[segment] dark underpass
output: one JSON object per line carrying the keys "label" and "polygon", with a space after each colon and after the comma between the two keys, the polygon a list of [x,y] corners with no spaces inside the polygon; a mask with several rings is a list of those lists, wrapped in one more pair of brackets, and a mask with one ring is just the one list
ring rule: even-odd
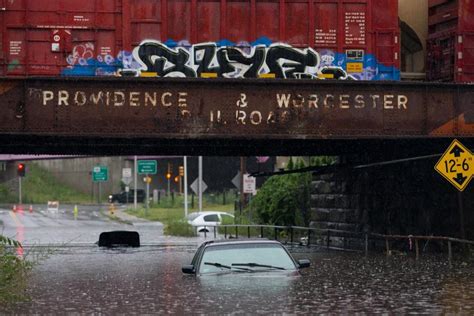
{"label": "dark underpass", "polygon": [[391,234],[449,235],[462,238],[474,238],[473,189],[468,184],[473,174],[473,157],[465,159],[461,172],[449,176],[462,182],[464,191],[460,192],[434,170],[435,166],[454,138],[458,139],[468,152],[474,148],[474,93],[470,85],[457,84],[389,82],[357,82],[294,80],[185,79],[107,78],[37,78],[0,79],[0,92],[5,109],[0,116],[0,151],[4,153],[30,154],[112,155],[135,154],[237,156],[262,155],[329,155],[340,156],[337,165],[314,170],[311,215],[311,224],[319,227]]}
{"label": "dark underpass", "polygon": [[[302,81],[203,80],[89,79],[30,79],[0,79],[0,92],[5,109],[0,115],[0,152],[11,154],[121,155],[125,154],[241,156],[254,155],[338,155],[337,164],[291,172],[309,171],[313,172],[310,216],[312,228],[342,230],[360,234],[445,236],[474,239],[473,194],[472,183],[461,192],[433,169],[454,138],[472,151],[473,143],[472,93],[470,88],[459,85],[385,83],[317,83]],[[39,235],[52,241],[67,238],[66,246],[46,246],[52,251],[33,272],[26,292],[31,300],[0,308],[5,313],[54,313],[58,312],[87,313],[196,313],[217,314],[239,312],[248,313],[325,313],[337,311],[344,313],[472,313],[474,292],[472,262],[461,260],[448,261],[445,246],[431,242],[420,243],[422,255],[417,261],[407,240],[391,243],[391,258],[381,254],[383,243],[370,244],[372,255],[332,253],[315,245],[289,248],[295,258],[310,258],[313,265],[299,277],[279,278],[254,275],[198,278],[181,274],[181,266],[189,263],[202,237],[187,239],[163,236],[162,227],[154,223],[133,223],[133,230],[139,231],[141,248],[103,248],[93,244],[100,232],[132,230],[127,224],[110,222],[91,209],[91,217],[75,221],[71,212],[66,211],[57,215],[29,213],[5,216],[13,226],[4,231],[36,242]],[[360,249],[360,244],[349,238],[332,238],[329,245]],[[468,172],[472,172],[472,161],[466,160]]]}

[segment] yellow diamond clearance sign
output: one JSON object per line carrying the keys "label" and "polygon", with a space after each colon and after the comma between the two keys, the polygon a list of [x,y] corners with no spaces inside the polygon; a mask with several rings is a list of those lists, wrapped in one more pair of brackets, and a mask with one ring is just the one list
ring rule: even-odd
{"label": "yellow diamond clearance sign", "polygon": [[458,140],[454,140],[442,156],[435,166],[435,170],[437,171],[447,180],[459,190],[462,191],[466,188],[474,175],[474,156],[469,149],[462,145]]}

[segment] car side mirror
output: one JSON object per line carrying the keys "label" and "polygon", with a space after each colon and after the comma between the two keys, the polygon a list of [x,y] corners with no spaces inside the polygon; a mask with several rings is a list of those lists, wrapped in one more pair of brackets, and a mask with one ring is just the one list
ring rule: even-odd
{"label": "car side mirror", "polygon": [[297,261],[297,262],[299,266],[299,268],[306,268],[310,267],[311,263],[309,259],[301,259]]}
{"label": "car side mirror", "polygon": [[192,265],[185,265],[183,266],[182,267],[182,272],[186,274],[194,274],[194,266]]}

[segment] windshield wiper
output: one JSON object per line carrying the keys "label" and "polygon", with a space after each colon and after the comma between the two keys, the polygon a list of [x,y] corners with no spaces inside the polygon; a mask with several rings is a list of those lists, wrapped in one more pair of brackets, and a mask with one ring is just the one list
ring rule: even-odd
{"label": "windshield wiper", "polygon": [[268,268],[282,270],[286,270],[285,268],[281,267],[274,266],[270,265],[267,265],[255,263],[232,263],[231,267],[232,266],[240,266],[257,267]]}
{"label": "windshield wiper", "polygon": [[220,263],[216,262],[204,262],[205,265],[211,265],[220,268],[233,269],[233,268],[242,270],[247,271],[254,271],[252,270],[247,268],[241,267],[233,267],[233,264],[232,266],[224,265]]}
{"label": "windshield wiper", "polygon": [[205,265],[210,265],[221,268],[232,269],[232,267],[227,265],[225,265],[215,262],[216,263],[210,262],[204,262]]}

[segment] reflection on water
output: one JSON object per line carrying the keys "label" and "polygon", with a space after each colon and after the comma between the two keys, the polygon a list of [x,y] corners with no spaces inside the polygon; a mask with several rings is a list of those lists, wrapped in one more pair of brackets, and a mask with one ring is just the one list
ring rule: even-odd
{"label": "reflection on water", "polygon": [[[25,230],[24,226],[20,224],[16,228],[16,233],[15,238],[18,242],[23,243],[24,241],[24,234]],[[23,258],[24,256],[24,248],[22,247],[17,247],[16,250],[17,255],[19,258]],[[22,217],[23,217],[23,210],[21,210],[17,213]],[[14,216],[16,215],[14,214],[13,214]]]}
{"label": "reflection on water", "polygon": [[389,258],[379,255],[366,258],[358,254],[326,253],[304,253],[293,250],[296,259],[309,258],[313,265],[302,272],[302,277],[272,277],[268,275],[255,275],[244,273],[198,278],[181,274],[181,266],[190,262],[196,246],[155,246],[132,249],[115,249],[107,250],[89,247],[62,248],[34,270],[29,289],[31,300],[8,308],[0,306],[0,312],[21,313],[57,313],[66,312],[122,314],[164,313],[187,314],[192,313],[215,314],[238,313],[299,313],[304,314],[327,313],[393,313],[397,314],[416,313],[474,313],[474,262],[457,262],[450,268],[445,256],[435,257],[424,256],[418,261],[405,256],[394,256]]}

